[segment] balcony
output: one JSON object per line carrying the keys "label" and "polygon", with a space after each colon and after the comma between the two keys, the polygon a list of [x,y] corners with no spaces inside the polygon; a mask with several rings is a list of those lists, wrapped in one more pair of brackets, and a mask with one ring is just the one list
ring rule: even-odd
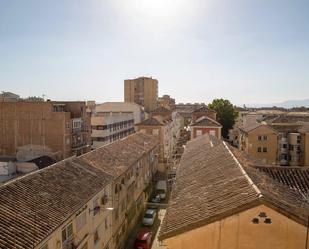
{"label": "balcony", "polygon": [[82,143],[72,144],[71,146],[72,150],[77,150],[88,147],[90,145],[86,143],[88,142],[80,142]]}

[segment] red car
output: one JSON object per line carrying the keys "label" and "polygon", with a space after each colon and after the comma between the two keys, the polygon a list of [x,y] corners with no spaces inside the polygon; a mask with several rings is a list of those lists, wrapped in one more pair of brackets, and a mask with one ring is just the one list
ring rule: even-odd
{"label": "red car", "polygon": [[137,249],[151,249],[151,246],[152,232],[148,229],[143,228],[143,229],[139,231],[136,237],[135,243],[134,244],[134,248]]}

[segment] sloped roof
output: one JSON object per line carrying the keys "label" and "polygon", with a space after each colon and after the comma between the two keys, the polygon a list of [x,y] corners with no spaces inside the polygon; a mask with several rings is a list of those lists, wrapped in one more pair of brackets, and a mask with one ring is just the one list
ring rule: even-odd
{"label": "sloped roof", "polygon": [[255,122],[254,123],[250,123],[246,125],[242,125],[238,128],[241,130],[247,133],[261,126],[262,126],[262,124]]}
{"label": "sloped roof", "polygon": [[177,171],[175,184],[174,184],[169,205],[159,235],[159,239],[162,240],[205,225],[256,206],[263,204],[271,207],[300,223],[305,224],[309,213],[309,205],[305,203],[303,197],[299,192],[284,185],[272,178],[252,167],[247,166],[249,163],[239,159],[239,154],[237,159],[225,143],[207,134],[188,143]]}
{"label": "sloped roof", "polygon": [[168,109],[162,106],[160,106],[158,107],[151,112],[153,113],[171,113],[171,110]]}
{"label": "sloped roof", "polygon": [[210,108],[206,106],[203,106],[193,111],[193,113],[207,112],[206,113],[212,112],[216,113],[216,111],[212,109],[210,109]]}
{"label": "sloped roof", "polygon": [[162,126],[165,124],[157,119],[157,118],[152,117],[150,118],[149,118],[145,120],[140,123],[136,124],[138,126]]}
{"label": "sloped roof", "polygon": [[125,172],[144,154],[148,152],[154,148],[158,144],[157,140],[154,136],[138,132],[120,140],[118,140],[110,144],[100,147],[97,149],[80,156],[80,160],[87,162],[94,166],[115,177],[117,177],[121,175]]}
{"label": "sloped roof", "polygon": [[76,212],[92,198],[92,197],[112,181],[112,177],[105,173],[85,163],[76,159],[62,161],[44,169],[29,174],[16,180],[14,180],[0,187],[0,248],[12,249],[19,248],[28,249],[32,248],[40,243],[67,220],[70,216]]}
{"label": "sloped roof", "polygon": [[203,126],[218,127],[222,127],[222,125],[218,122],[208,117],[204,116],[200,118],[196,120],[197,121],[190,126]]}
{"label": "sloped roof", "polygon": [[275,133],[276,133],[279,131],[275,129],[270,125],[258,123],[250,123],[247,125],[243,125],[238,128],[246,133],[248,133],[258,128],[262,127],[266,127],[271,130]]}
{"label": "sloped roof", "polygon": [[261,172],[262,172],[268,176],[281,183],[300,192],[305,193],[309,192],[309,167],[292,167],[272,166],[257,166],[259,167],[255,167]]}

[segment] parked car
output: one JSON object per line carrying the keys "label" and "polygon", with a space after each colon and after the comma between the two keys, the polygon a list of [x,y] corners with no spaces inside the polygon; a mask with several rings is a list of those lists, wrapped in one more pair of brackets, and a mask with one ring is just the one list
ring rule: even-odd
{"label": "parked car", "polygon": [[142,224],[146,226],[152,226],[154,223],[157,215],[156,210],[152,209],[147,209],[142,221]]}
{"label": "parked car", "polygon": [[158,205],[161,201],[160,195],[159,194],[155,194],[157,195],[154,195],[150,198],[148,206],[150,209],[157,209],[159,205]]}
{"label": "parked car", "polygon": [[160,195],[158,194],[153,196],[152,195],[151,202],[154,203],[160,203],[161,201]]}
{"label": "parked car", "polygon": [[157,182],[156,187],[156,193],[160,195],[161,200],[164,200],[166,198],[167,186],[166,182],[165,180],[161,180]]}
{"label": "parked car", "polygon": [[139,231],[137,235],[135,240],[134,247],[136,249],[150,249],[151,247],[152,233],[149,229],[143,228],[143,229]]}

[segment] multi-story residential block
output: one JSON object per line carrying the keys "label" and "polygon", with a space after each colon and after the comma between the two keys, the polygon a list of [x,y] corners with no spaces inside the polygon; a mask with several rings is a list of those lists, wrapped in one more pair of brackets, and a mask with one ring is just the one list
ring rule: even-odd
{"label": "multi-story residential block", "polygon": [[112,192],[113,190],[113,205],[114,209],[113,214],[113,248],[125,248],[124,244],[131,230],[135,224],[137,219],[144,210],[150,193],[152,181],[158,166],[158,141],[152,136],[140,133],[136,133],[125,138],[114,142],[108,145],[97,149],[81,156],[82,159],[99,169],[113,176]]}
{"label": "multi-story residential block", "polygon": [[260,124],[254,124],[254,125],[242,127],[240,129],[240,133],[239,138],[240,140],[239,145],[239,149],[244,151],[250,155],[263,161],[268,164],[277,164],[278,136],[278,132],[272,128],[266,125]]}
{"label": "multi-story residential block", "polygon": [[0,223],[1,233],[0,248],[46,249],[93,248],[99,249],[106,248],[111,245],[112,233],[112,210],[112,201],[111,197],[112,193],[111,187],[112,177],[105,173],[77,159],[72,160],[67,159],[44,169],[14,180],[4,185],[0,189]]}
{"label": "multi-story residential block", "polygon": [[89,104],[89,101],[87,101],[88,111],[92,114],[96,115],[94,114],[98,113],[101,115],[107,116],[112,113],[119,114],[132,114],[134,118],[134,124],[136,124],[142,122],[147,116],[143,107],[137,104],[128,102],[106,102],[102,104],[97,104],[97,105],[93,102]]}
{"label": "multi-story residential block", "polygon": [[269,164],[287,165],[294,166],[309,166],[308,145],[307,137],[309,130],[307,129],[309,118],[305,116],[285,115],[267,115],[255,121],[244,123],[247,125],[241,125],[234,128],[235,135],[234,136],[238,142],[233,144],[238,146],[239,149],[245,151],[249,154],[264,161]]}
{"label": "multi-story residential block", "polygon": [[158,106],[160,106],[166,108],[170,110],[174,110],[176,105],[175,99],[171,98],[170,95],[163,95],[163,96],[158,98]]}
{"label": "multi-story residential block", "polygon": [[126,137],[134,132],[134,117],[132,113],[112,113],[114,112],[107,113],[103,113],[97,112],[91,116],[91,130],[92,148],[97,148],[122,138]]}
{"label": "multi-story residential block", "polygon": [[18,101],[14,102],[0,102],[0,156],[17,156],[19,160],[27,161],[40,156],[47,155],[59,160],[75,155],[79,155],[90,150],[90,118],[86,112],[86,102],[69,102],[47,101],[31,102]]}
{"label": "multi-story residential block", "polygon": [[[188,143],[176,173],[176,178],[173,187],[169,204],[159,234],[159,240],[169,249],[202,249],[206,248],[239,249],[253,248],[258,249],[305,248],[308,242],[308,231],[309,203],[305,197],[308,193],[309,179],[309,170],[305,169],[292,172],[287,168],[286,171],[266,173],[249,165],[258,167],[256,162],[212,136],[204,135]],[[277,167],[269,166],[267,172]]]}
{"label": "multi-story residential block", "polygon": [[136,125],[138,131],[146,134],[150,134],[156,137],[159,142],[160,146],[159,159],[159,170],[165,173],[166,169],[166,163],[172,158],[173,152],[176,146],[177,140],[180,135],[180,131],[183,127],[183,120],[181,116],[176,112],[172,112],[163,107],[159,107],[152,113],[150,118]]}
{"label": "multi-story residential block", "polygon": [[221,137],[221,133],[222,125],[216,121],[206,116],[202,116],[197,119],[190,125],[191,135],[191,139],[193,139],[199,136],[203,135],[207,133],[211,135],[215,136],[220,139]]}
{"label": "multi-story residential block", "polygon": [[19,248],[28,249],[32,248],[37,249],[114,249],[125,248],[124,243],[139,214],[144,211],[148,194],[151,189],[152,178],[157,168],[157,140],[151,136],[137,133],[126,138],[92,151],[81,156],[69,158],[43,169],[11,181],[0,187],[0,229],[1,233],[0,248],[12,249]]}
{"label": "multi-story residential block", "polygon": [[140,78],[133,79],[129,79],[124,81],[124,101],[127,102],[135,103],[137,104],[145,107],[145,111],[149,112],[153,110],[157,107],[158,91],[158,80],[146,77],[138,77]]}

